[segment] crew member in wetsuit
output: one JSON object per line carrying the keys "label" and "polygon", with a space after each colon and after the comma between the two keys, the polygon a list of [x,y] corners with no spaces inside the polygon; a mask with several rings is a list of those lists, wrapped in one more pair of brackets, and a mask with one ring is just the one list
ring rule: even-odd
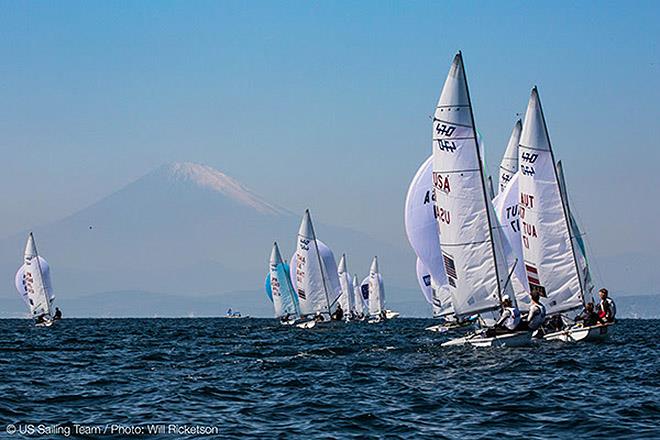
{"label": "crew member in wetsuit", "polygon": [[342,309],[340,304],[337,304],[337,307],[335,311],[332,316],[332,319],[337,321],[341,321],[343,318],[344,314],[343,309]]}
{"label": "crew member in wetsuit", "polygon": [[540,295],[536,290],[530,293],[531,301],[529,312],[527,316],[527,320],[522,322],[518,329],[519,330],[526,330],[535,331],[540,328],[544,321],[546,316],[546,311],[544,305],[540,303]]}
{"label": "crew member in wetsuit", "polygon": [[57,307],[56,308],[55,313],[53,317],[54,320],[58,320],[62,319],[62,314],[61,310]]}
{"label": "crew member in wetsuit", "polygon": [[606,322],[594,311],[594,303],[590,302],[586,304],[584,309],[579,315],[575,317],[575,323],[582,321],[583,327],[588,327],[593,326],[599,324],[603,324]]}
{"label": "crew member in wetsuit", "polygon": [[599,294],[601,301],[598,308],[598,313],[599,317],[610,323],[615,321],[616,311],[616,306],[613,300],[609,297],[607,288],[602,288],[599,290]]}

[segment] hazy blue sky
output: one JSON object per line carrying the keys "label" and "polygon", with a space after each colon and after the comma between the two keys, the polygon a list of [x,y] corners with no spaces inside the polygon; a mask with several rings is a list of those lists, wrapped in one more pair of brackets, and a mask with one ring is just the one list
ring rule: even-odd
{"label": "hazy blue sky", "polygon": [[660,122],[660,2],[311,2],[199,2],[28,2],[2,1],[0,11],[0,236],[55,219],[97,200],[166,161],[204,162],[233,176],[266,197],[297,212],[311,206],[316,219],[366,230],[395,243],[404,243],[402,205],[409,180],[431,149],[431,115],[455,50],[463,49],[478,128],[485,138],[489,168],[495,172],[517,113],[524,111],[531,86],[538,84],[557,157],[564,160],[571,198],[597,255],[609,256],[625,252],[660,255],[658,177]]}

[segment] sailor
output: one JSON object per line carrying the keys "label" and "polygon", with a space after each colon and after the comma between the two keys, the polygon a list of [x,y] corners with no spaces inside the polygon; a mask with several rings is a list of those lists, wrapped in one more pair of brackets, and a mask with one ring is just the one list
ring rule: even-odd
{"label": "sailor", "polygon": [[599,324],[604,324],[605,322],[594,310],[594,305],[592,301],[586,304],[584,309],[579,315],[575,317],[575,322],[582,321],[582,325],[585,327],[593,326]]}
{"label": "sailor", "polygon": [[62,314],[61,310],[57,307],[56,306],[55,312],[53,318],[55,320],[63,319],[62,318]]}
{"label": "sailor", "polygon": [[314,321],[319,322],[323,322],[325,319],[322,314],[318,311],[317,310],[315,317],[314,316]]}
{"label": "sailor", "polygon": [[35,323],[38,324],[45,322],[45,314],[41,314],[35,317]]}
{"label": "sailor", "polygon": [[519,310],[517,306],[514,306],[509,296],[505,295],[502,299],[502,305],[503,309],[502,314],[497,322],[495,326],[496,329],[500,329],[512,332],[516,330],[521,321],[521,315]]}
{"label": "sailor", "polygon": [[337,307],[332,317],[333,320],[341,321],[343,319],[344,313],[342,308],[340,304],[337,304]]}
{"label": "sailor", "polygon": [[599,294],[601,301],[598,308],[598,313],[599,317],[603,319],[607,322],[614,322],[616,314],[616,306],[614,302],[608,295],[608,291],[606,288],[602,288],[599,290]]}
{"label": "sailor", "polygon": [[531,302],[529,312],[527,316],[527,320],[520,325],[518,330],[522,330],[524,328],[531,331],[535,331],[540,328],[544,321],[546,316],[546,310],[543,304],[540,303],[540,294],[536,291],[530,292]]}

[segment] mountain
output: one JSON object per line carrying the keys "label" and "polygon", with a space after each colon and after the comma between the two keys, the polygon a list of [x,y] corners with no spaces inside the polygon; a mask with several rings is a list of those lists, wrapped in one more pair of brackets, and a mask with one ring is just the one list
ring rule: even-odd
{"label": "mountain", "polygon": [[[180,295],[216,295],[239,291],[261,291],[267,269],[268,259],[273,240],[277,240],[287,255],[292,253],[301,216],[269,202],[234,179],[208,166],[191,163],[173,163],[161,167],[92,205],[56,222],[34,229],[38,250],[50,262],[56,295],[62,300],[108,291],[141,291]],[[349,269],[364,275],[374,254],[379,256],[387,281],[397,285],[411,285],[414,260],[409,250],[395,248],[354,230],[325,224],[314,218],[317,235],[333,249],[337,259],[343,251],[348,255]],[[0,291],[0,297],[18,297],[13,290],[14,273],[20,264],[27,232],[0,241],[0,279],[9,280]],[[250,312],[250,299],[234,306]],[[97,316],[104,316],[103,310],[98,310]],[[90,309],[99,306],[90,302]]]}

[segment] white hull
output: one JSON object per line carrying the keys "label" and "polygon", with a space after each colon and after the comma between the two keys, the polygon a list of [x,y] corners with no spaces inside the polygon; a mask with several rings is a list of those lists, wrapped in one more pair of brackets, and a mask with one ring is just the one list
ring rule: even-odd
{"label": "white hull", "polygon": [[442,347],[456,346],[461,345],[468,345],[476,347],[522,347],[531,345],[531,332],[516,332],[503,334],[492,337],[487,337],[482,334],[474,334],[461,338],[457,338],[441,344]]}
{"label": "white hull", "polygon": [[54,321],[43,321],[45,322],[37,323],[34,325],[37,327],[51,327],[54,323]]}
{"label": "white hull", "polygon": [[305,329],[310,329],[315,327],[316,325],[316,321],[312,320],[311,321],[307,321],[296,324],[297,329],[298,328]]}
{"label": "white hull", "polygon": [[385,313],[385,318],[389,320],[390,319],[394,319],[400,316],[401,315],[397,312],[389,310],[386,310]]}
{"label": "white hull", "polygon": [[593,341],[600,341],[609,337],[613,330],[614,323],[610,323],[605,325],[599,325],[588,327],[574,327],[557,332],[547,334],[543,336],[543,340],[552,340],[566,342]]}
{"label": "white hull", "polygon": [[442,323],[444,324],[439,324],[425,328],[427,331],[443,333],[448,331],[460,329],[469,327],[471,325],[468,323],[463,324],[453,323]]}

